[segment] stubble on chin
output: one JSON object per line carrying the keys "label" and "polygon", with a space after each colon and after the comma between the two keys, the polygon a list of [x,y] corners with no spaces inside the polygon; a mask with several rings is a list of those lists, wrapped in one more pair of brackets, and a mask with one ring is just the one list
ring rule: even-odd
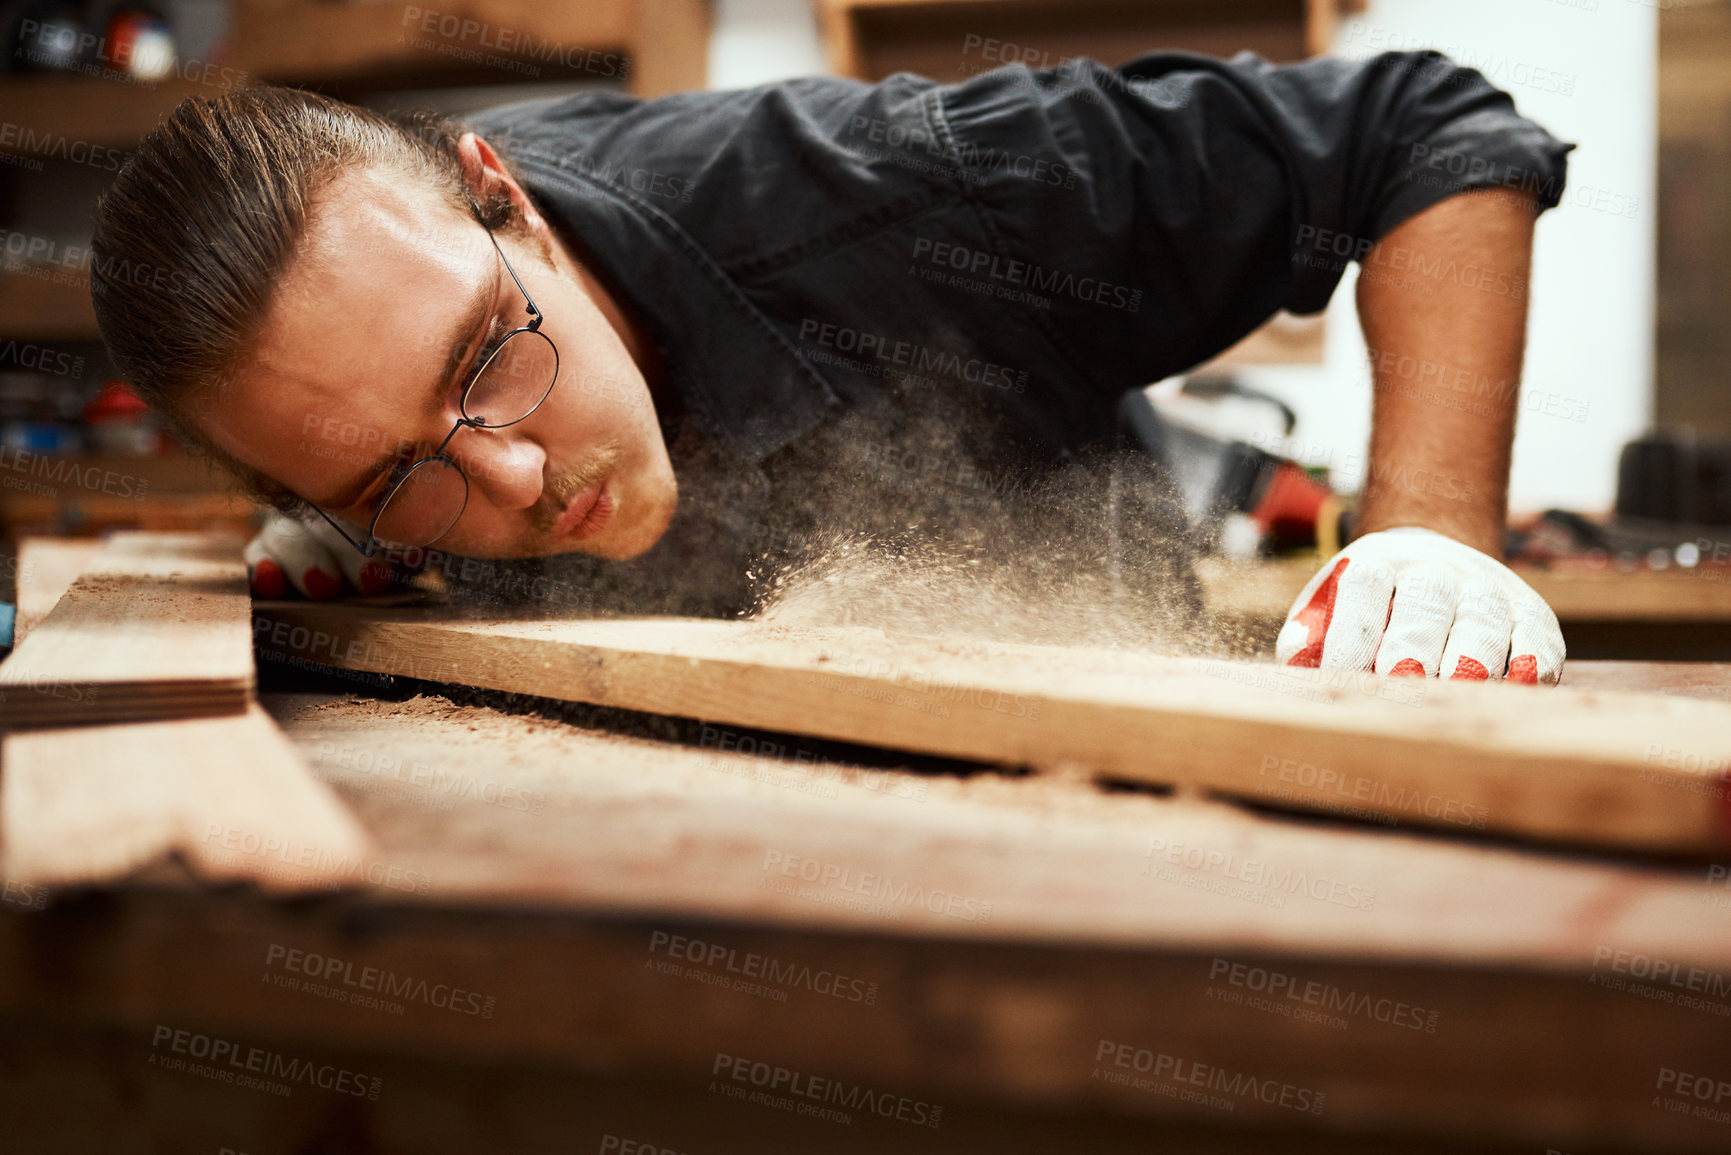
{"label": "stubble on chin", "polygon": [[604,446],[594,452],[582,466],[558,474],[547,485],[542,499],[528,511],[531,537],[522,556],[535,556],[564,551],[554,536],[554,526],[570,501],[590,485],[615,471],[622,456],[622,448],[615,443]]}

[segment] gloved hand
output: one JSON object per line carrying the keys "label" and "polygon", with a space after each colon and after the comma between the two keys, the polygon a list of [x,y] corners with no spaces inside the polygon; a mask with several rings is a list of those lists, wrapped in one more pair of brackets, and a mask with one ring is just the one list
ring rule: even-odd
{"label": "gloved hand", "polygon": [[1558,619],[1544,600],[1513,572],[1490,556],[1440,533],[1414,526],[1369,533],[1346,546],[1301,591],[1277,640],[1277,659],[1284,665],[1469,680],[1505,679],[1512,682],[1555,684],[1560,677],[1566,651]]}
{"label": "gloved hand", "polygon": [[322,518],[306,522],[272,511],[261,531],[249,542],[242,554],[248,565],[253,595],[264,600],[286,597],[290,588],[313,600],[330,600],[354,593],[377,594],[389,590],[405,570],[380,553],[366,559]]}

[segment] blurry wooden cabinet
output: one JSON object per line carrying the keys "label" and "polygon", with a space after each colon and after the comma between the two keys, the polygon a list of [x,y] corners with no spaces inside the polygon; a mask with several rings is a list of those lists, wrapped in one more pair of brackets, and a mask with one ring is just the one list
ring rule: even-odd
{"label": "blurry wooden cabinet", "polygon": [[1088,56],[1113,66],[1155,49],[1187,50],[1225,56],[1247,49],[1273,60],[1295,60],[1326,51],[1341,13],[1362,11],[1364,0],[816,0],[832,68],[844,75],[876,80],[897,71],[909,71],[946,81],[1017,60],[1043,68],[1077,56]]}
{"label": "blurry wooden cabinet", "polygon": [[623,82],[637,96],[704,88],[711,21],[711,0],[428,0],[422,4],[378,3],[332,3],[327,0],[235,0],[235,32],[242,62],[254,79],[300,83],[365,75],[395,84],[454,83],[467,74],[516,83],[590,80]]}

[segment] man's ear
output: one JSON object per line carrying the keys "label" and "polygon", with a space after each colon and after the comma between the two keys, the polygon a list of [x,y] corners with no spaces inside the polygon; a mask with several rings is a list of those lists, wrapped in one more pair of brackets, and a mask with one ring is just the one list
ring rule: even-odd
{"label": "man's ear", "polygon": [[546,228],[534,204],[525,191],[513,178],[493,148],[474,132],[465,132],[457,140],[457,153],[465,183],[478,200],[484,202],[502,190],[507,193],[530,230],[539,231]]}

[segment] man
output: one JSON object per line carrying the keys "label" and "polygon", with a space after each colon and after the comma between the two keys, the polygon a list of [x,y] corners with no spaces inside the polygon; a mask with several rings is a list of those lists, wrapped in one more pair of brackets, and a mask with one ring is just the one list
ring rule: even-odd
{"label": "man", "polygon": [[1042,73],[1014,65],[948,87],[903,74],[876,85],[823,78],[644,102],[604,93],[492,110],[461,129],[404,129],[312,95],[267,88],[184,104],[139,147],[101,206],[92,262],[96,312],[115,361],[148,400],[274,504],[307,515],[269,530],[249,550],[256,588],[322,597],[383,586],[392,549],[425,546],[462,559],[573,556],[593,605],[732,614],[759,604],[791,575],[836,578],[835,556],[914,556],[917,574],[960,573],[983,589],[1014,589],[1018,620],[1173,623],[1196,610],[1166,477],[1124,449],[1117,413],[1126,392],[1202,363],[1279,310],[1322,310],[1349,259],[1363,262],[1358,302],[1377,381],[1369,477],[1353,541],[1304,592],[1278,642],[1283,662],[1387,673],[1556,682],[1564,653],[1554,614],[1500,561],[1515,390],[1488,416],[1449,405],[1453,379],[1519,379],[1533,219],[1560,197],[1567,147],[1516,114],[1509,96],[1432,52],[1281,66],[1156,53],[1114,71],[1085,60]]}

